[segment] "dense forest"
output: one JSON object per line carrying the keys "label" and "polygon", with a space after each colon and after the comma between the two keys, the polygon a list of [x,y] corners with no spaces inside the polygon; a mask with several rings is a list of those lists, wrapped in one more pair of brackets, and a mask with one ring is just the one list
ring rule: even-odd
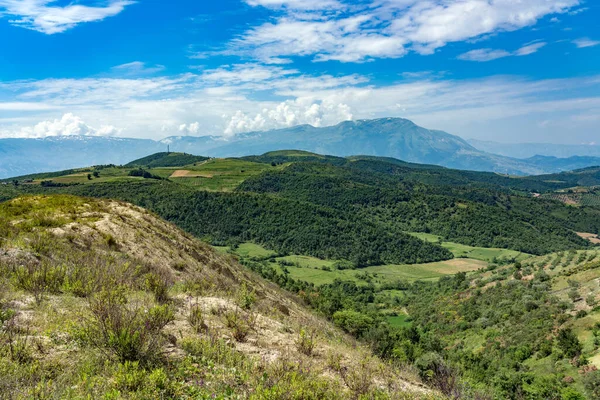
{"label": "dense forest", "polygon": [[453,241],[474,246],[508,248],[534,254],[538,254],[589,245],[571,231],[599,232],[600,226],[600,210],[591,208],[577,209],[554,202],[511,194],[500,188],[495,190],[483,187],[427,185],[392,175],[353,168],[346,168],[299,162],[280,172],[269,172],[245,181],[237,190],[259,193],[268,193],[344,210],[351,209],[371,220],[377,220],[389,227],[394,226],[406,231],[431,232]]}
{"label": "dense forest", "polygon": [[[321,258],[348,260],[358,267],[386,263],[422,263],[452,258],[452,254],[440,246],[422,241],[397,229],[388,229],[380,223],[345,212],[304,202],[243,193],[226,194],[197,191],[169,182],[144,181],[140,182],[103,183],[62,188],[46,188],[46,192],[58,192],[97,197],[114,198],[133,203],[153,211],[191,233],[214,244],[232,244],[248,241],[262,243],[282,253],[306,254]],[[37,193],[40,188],[25,188]]]}
{"label": "dense forest", "polygon": [[[589,242],[577,236],[574,232],[600,233],[600,209],[591,207],[569,207],[555,201],[532,197],[498,182],[533,182],[531,190],[545,181],[534,179],[507,178],[496,174],[458,171],[437,167],[417,166],[397,161],[355,158],[348,159],[306,154],[292,158],[284,152],[250,158],[254,160],[274,164],[286,162],[285,168],[277,168],[245,179],[233,193],[196,190],[170,179],[159,182],[114,180],[75,186],[53,187],[61,185],[3,185],[0,196],[7,198],[22,193],[55,192],[97,197],[117,198],[145,207],[194,234],[216,244],[226,244],[253,241],[280,252],[303,254],[329,259],[346,259],[358,267],[390,263],[419,263],[452,258],[451,253],[436,244],[426,243],[403,232],[435,233],[445,240],[473,246],[506,248],[536,255],[589,246]],[[188,161],[189,155],[161,153],[133,163],[170,165],[171,160]],[[148,178],[158,178],[150,168],[144,171]],[[135,168],[128,175],[144,176]],[[48,179],[49,175],[45,174],[37,178]]]}

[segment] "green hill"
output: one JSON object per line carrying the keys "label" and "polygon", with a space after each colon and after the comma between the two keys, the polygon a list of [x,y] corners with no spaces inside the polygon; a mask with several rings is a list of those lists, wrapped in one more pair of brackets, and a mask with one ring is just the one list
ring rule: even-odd
{"label": "green hill", "polygon": [[197,156],[184,153],[162,152],[163,153],[158,153],[142,158],[138,159],[126,164],[126,167],[136,167],[134,166],[150,168],[169,167],[182,166],[202,162],[207,160],[207,157]]}
{"label": "green hill", "polygon": [[[163,304],[158,300],[167,293],[177,308],[173,322],[178,330],[186,323],[185,301],[228,297],[227,293],[246,293],[243,283],[268,300],[255,313],[282,323],[264,335],[273,338],[290,323],[300,349],[312,340],[305,328],[318,323],[293,325],[307,312],[288,303],[297,300],[370,348],[372,353],[390,365],[407,365],[430,387],[451,398],[522,398],[535,399],[594,398],[594,383],[600,379],[593,366],[600,358],[600,325],[596,325],[599,251],[592,240],[600,233],[600,208],[583,204],[572,206],[545,197],[569,188],[571,174],[524,178],[406,163],[397,160],[368,157],[341,158],[296,151],[286,151],[239,159],[212,159],[190,164],[185,157],[168,166],[147,166],[163,158],[152,156],[145,166],[101,166],[21,178],[0,186],[0,266],[13,264],[1,275],[18,303],[3,308],[36,315],[35,334],[17,334],[21,339],[43,336],[66,322],[50,308],[22,308],[40,296],[93,316],[85,303],[71,299],[109,287],[127,287],[126,305],[149,297],[148,311]],[[218,366],[206,390],[231,396],[267,383],[273,399],[296,387],[324,398],[360,398],[346,372],[360,364],[348,363],[339,372],[310,367],[315,374],[301,376],[295,387],[274,385],[268,364],[227,364],[230,356],[237,360],[249,360],[238,353],[212,353],[214,341],[188,346],[181,333],[166,326],[160,331],[180,338],[174,343],[160,342],[174,354],[193,357],[189,363]],[[112,360],[111,368],[92,373],[110,383],[96,393],[116,390],[131,398],[151,398],[161,394],[151,377],[160,368],[178,391],[169,397],[185,396],[187,375],[159,364],[133,366]],[[262,337],[233,315],[228,318],[211,309],[200,314],[234,342],[237,334],[257,336],[234,348],[270,359],[275,351],[258,345]],[[52,382],[67,382],[76,397],[92,396],[78,376],[52,375]],[[167,223],[136,207],[97,198],[122,200],[144,208],[218,248],[219,255]],[[26,373],[11,360],[6,368],[10,383]],[[263,314],[262,307],[280,309],[283,302],[293,318]],[[92,271],[107,271],[104,275],[121,279],[108,285]],[[94,348],[89,337],[72,334],[78,344]],[[131,381],[137,375],[140,385],[112,387],[113,382]],[[395,388],[376,398],[403,398]],[[63,351],[53,335],[41,342],[56,340],[48,354]],[[325,342],[318,360],[332,360]],[[332,372],[340,387],[320,380]],[[254,370],[267,371],[266,381],[259,381]],[[220,372],[228,368],[241,371],[242,377]],[[83,353],[68,353],[78,366]],[[40,350],[33,350],[34,359],[47,360]],[[370,368],[359,367],[356,372],[370,377]],[[383,374],[398,378],[404,368]],[[275,289],[260,278],[271,281],[287,291]],[[95,348],[98,355],[107,352],[105,345]],[[378,389],[369,384],[367,398]],[[36,377],[31,387],[43,386]],[[242,382],[226,388],[224,382]],[[281,382],[293,379],[284,373]],[[66,319],[76,318],[69,310]]]}

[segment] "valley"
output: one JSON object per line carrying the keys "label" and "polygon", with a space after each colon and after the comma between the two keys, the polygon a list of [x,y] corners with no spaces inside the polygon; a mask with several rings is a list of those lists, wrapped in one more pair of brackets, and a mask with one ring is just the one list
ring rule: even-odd
{"label": "valley", "polygon": [[[68,241],[35,250],[52,252],[69,243],[102,243],[114,252],[159,265],[169,259],[168,287],[162,293],[176,303],[190,300],[189,254],[210,254],[209,258],[230,264],[230,272],[215,266],[213,271],[235,281],[233,292],[253,291],[258,296],[282,302],[303,320],[293,334],[306,338],[300,326],[320,327],[320,340],[340,334],[357,341],[374,357],[372,362],[396,365],[385,376],[402,376],[402,384],[380,394],[384,398],[437,397],[460,393],[460,398],[506,398],[519,391],[534,399],[593,393],[600,354],[600,306],[600,251],[594,239],[600,232],[600,210],[592,204],[571,204],[552,197],[578,186],[591,192],[598,177],[597,168],[542,176],[516,177],[484,172],[461,171],[385,158],[357,156],[345,158],[298,151],[279,151],[241,158],[209,158],[180,153],[159,153],[122,166],[107,165],[19,177],[0,182],[0,205],[15,222],[4,225],[10,239],[1,246],[8,255],[29,253],[25,238],[45,230]],[[236,324],[217,314],[203,318],[214,340],[220,337],[242,353],[277,356],[299,341],[289,337],[277,348],[260,338],[281,334],[254,327],[247,332],[249,340],[235,340]],[[225,305],[234,293],[201,285],[194,301]],[[71,278],[65,279],[41,296],[70,304]],[[355,386],[342,376],[331,384],[312,374],[326,392],[339,383],[346,392]],[[143,286],[134,276],[128,286],[131,300],[157,285]],[[181,307],[163,328],[165,333],[186,322]],[[24,300],[35,293],[32,286],[13,287],[10,296]],[[18,313],[48,313],[43,306],[11,307]],[[169,350],[192,358],[196,352],[187,345]],[[325,341],[319,356],[311,356],[315,366],[330,352]],[[249,372],[241,380],[255,388],[257,378]],[[210,387],[243,394],[244,384],[232,388]],[[142,383],[133,391],[154,390],[151,383]],[[186,381],[186,376],[166,371],[170,379]],[[151,233],[153,224],[174,232]],[[271,382],[268,390],[286,390],[280,384]],[[205,353],[218,344],[202,344]],[[324,377],[328,367],[314,367]],[[136,227],[138,218],[153,220]],[[83,211],[89,203],[99,211]],[[47,258],[60,261],[62,252]],[[256,309],[261,318],[274,318]],[[205,272],[204,257],[197,268]]]}

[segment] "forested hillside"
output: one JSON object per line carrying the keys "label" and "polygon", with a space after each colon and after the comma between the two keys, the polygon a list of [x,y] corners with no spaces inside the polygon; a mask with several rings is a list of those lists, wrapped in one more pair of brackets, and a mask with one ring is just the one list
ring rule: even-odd
{"label": "forested hillside", "polygon": [[[125,200],[149,208],[183,228],[216,244],[254,241],[281,252],[310,255],[330,259],[345,259],[358,266],[392,263],[418,263],[448,259],[452,255],[434,243],[426,243],[403,232],[420,232],[436,234],[448,240],[472,246],[506,248],[533,254],[538,254],[591,246],[574,232],[600,233],[600,209],[568,207],[557,202],[531,196],[532,192],[553,190],[563,182],[556,177],[549,183],[544,179],[507,177],[489,173],[467,172],[406,163],[396,160],[355,157],[348,159],[292,151],[271,153],[243,160],[214,160],[196,163],[204,158],[171,153],[155,155],[134,163],[150,163],[193,159],[191,165],[149,168],[143,171],[130,167],[103,166],[55,174],[46,174],[26,177],[34,182],[17,185],[4,185],[1,196],[10,197],[19,193],[60,192]],[[140,178],[134,175],[159,178],[164,181]]]}
{"label": "forested hillside", "polygon": [[[594,239],[600,232],[600,209],[592,206],[564,204],[551,198],[559,193],[574,193],[570,185],[594,176],[594,169],[551,176],[521,178],[406,163],[398,160],[364,157],[338,158],[293,150],[239,159],[190,159],[161,154],[129,166],[101,166],[17,178],[0,184],[0,202],[26,194],[70,194],[127,201],[142,206],[238,259],[246,268],[296,294],[307,305],[351,335],[368,344],[375,355],[418,372],[421,380],[450,398],[485,399],[568,399],[597,398],[600,377],[593,369],[600,365],[600,349],[597,342],[598,256]],[[38,224],[55,224],[42,214],[35,217]],[[173,166],[167,156],[192,164]]]}

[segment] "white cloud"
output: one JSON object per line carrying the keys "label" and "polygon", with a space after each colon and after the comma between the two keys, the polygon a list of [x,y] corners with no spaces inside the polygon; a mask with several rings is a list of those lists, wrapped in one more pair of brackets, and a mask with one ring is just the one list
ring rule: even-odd
{"label": "white cloud", "polygon": [[161,65],[148,66],[146,63],[138,61],[128,63],[124,64],[113,67],[111,69],[114,73],[126,76],[133,76],[152,75],[161,72],[165,70],[165,66]]}
{"label": "white cloud", "polygon": [[187,135],[197,136],[201,133],[200,128],[200,123],[198,122],[192,122],[194,123],[186,124],[181,124],[178,129],[180,133]]}
{"label": "white cloud", "polygon": [[338,8],[342,6],[341,3],[335,0],[245,0],[248,5],[255,6],[261,6],[271,8],[279,8],[284,7],[301,10],[319,10],[333,8]]}
{"label": "white cloud", "polygon": [[539,50],[547,45],[547,43],[543,42],[539,42],[528,45],[522,47],[516,51],[515,51],[514,55],[519,56],[524,56],[536,53]]}
{"label": "white cloud", "polygon": [[272,108],[265,108],[259,113],[251,115],[239,110],[232,116],[226,117],[228,122],[224,132],[226,136],[229,136],[244,132],[255,131],[260,131],[294,126],[304,124],[309,124],[317,127],[331,125],[335,124],[341,121],[352,120],[353,116],[348,105],[341,103],[332,103],[328,102],[314,103],[307,99],[303,100],[290,100],[283,102]]}
{"label": "white cloud", "polygon": [[202,78],[206,81],[230,84],[235,84],[253,82],[259,82],[266,81],[291,75],[296,75],[300,72],[292,69],[287,69],[277,66],[268,66],[252,63],[247,64],[239,64],[231,66],[222,66],[216,69],[202,71]]}
{"label": "white cloud", "polygon": [[95,128],[88,125],[80,118],[70,113],[63,115],[61,119],[50,120],[40,122],[33,126],[28,126],[22,127],[18,130],[10,132],[4,131],[0,131],[5,137],[22,138],[40,138],[66,136],[114,136],[118,134],[119,130],[113,126],[105,125]]}
{"label": "white cloud", "polygon": [[563,13],[580,4],[581,0],[531,0],[525,1],[503,0],[373,0],[356,4],[348,2],[337,4],[335,13],[330,11],[318,1],[310,1],[311,6],[301,12],[294,8],[302,1],[264,0],[250,0],[249,4],[269,7],[285,5],[282,16],[277,16],[273,21],[251,28],[238,38],[231,42],[228,54],[249,55],[260,60],[293,56],[310,56],[315,61],[337,60],[344,62],[362,62],[376,58],[400,58],[410,50],[423,54],[430,54],[449,43],[475,39],[503,31],[513,31],[534,25],[538,20],[548,15]]}
{"label": "white cloud", "polygon": [[51,110],[56,107],[47,104],[35,102],[0,102],[0,111],[40,111]]}
{"label": "white cloud", "polygon": [[548,44],[544,42],[537,42],[531,44],[525,45],[513,52],[500,49],[490,49],[488,48],[471,50],[458,56],[458,59],[469,61],[485,62],[511,56],[524,56],[536,53],[539,50]]}
{"label": "white cloud", "polygon": [[458,56],[459,59],[469,61],[473,61],[484,62],[506,57],[511,56],[511,53],[504,50],[497,50],[486,48],[484,49],[476,49],[465,53]]}
{"label": "white cloud", "polygon": [[584,48],[596,46],[600,44],[600,41],[592,40],[588,38],[584,37],[585,38],[580,38],[573,41],[577,48]]}
{"label": "white cloud", "polygon": [[[0,105],[6,97],[20,109],[16,112],[0,110],[0,137],[45,135],[55,132],[81,132],[85,134],[103,134],[117,127],[120,136],[160,139],[173,135],[230,135],[251,130],[271,129],[307,123],[324,126],[352,118],[406,117],[426,127],[442,129],[469,137],[489,137],[494,133],[543,139],[543,135],[554,135],[556,141],[571,140],[592,140],[597,134],[597,126],[585,119],[572,120],[575,115],[588,115],[600,108],[600,97],[585,97],[577,93],[593,93],[593,88],[600,88],[600,76],[551,80],[531,80],[516,76],[455,80],[433,75],[415,75],[409,80],[403,79],[381,86],[360,75],[304,75],[296,71],[277,70],[279,66],[267,73],[252,73],[253,79],[236,78],[235,73],[244,74],[254,69],[253,65],[233,66],[191,74],[133,79],[97,78],[7,82],[0,84]],[[564,140],[564,130],[542,130],[534,122],[551,118],[570,122],[573,135]],[[83,125],[75,123],[76,129],[47,128],[71,124],[54,121],[58,113],[76,115]],[[36,128],[40,121],[49,121]]]}
{"label": "white cloud", "polygon": [[89,6],[72,3],[63,7],[55,5],[56,0],[0,0],[0,16],[8,16],[10,24],[37,31],[42,33],[51,34],[61,33],[74,27],[82,23],[100,21],[106,18],[114,16],[122,12],[126,7],[135,3],[134,1],[126,0],[111,0],[104,6]]}

